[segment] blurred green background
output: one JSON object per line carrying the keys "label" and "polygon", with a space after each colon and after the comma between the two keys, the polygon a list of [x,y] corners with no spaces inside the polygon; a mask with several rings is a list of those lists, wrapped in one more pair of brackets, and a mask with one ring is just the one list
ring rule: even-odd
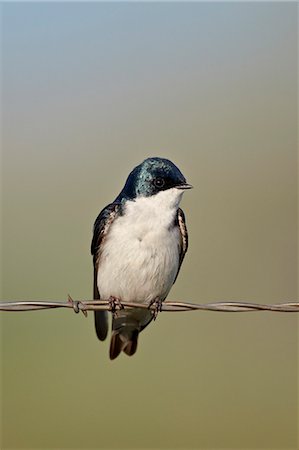
{"label": "blurred green background", "polygon": [[[93,222],[100,209],[116,197],[131,169],[149,155],[171,158],[196,188],[184,195],[183,204],[190,235],[190,249],[169,299],[197,302],[236,300],[271,303],[297,298],[297,7],[295,3],[2,3],[2,231],[2,299],[66,299],[68,292],[76,299],[92,298],[92,263],[89,251]],[[2,448],[97,448],[101,449],[146,448],[231,448],[297,448],[297,315],[261,313],[164,313],[140,335],[138,352],[132,359],[123,355],[112,363],[108,358],[108,342],[100,343],[95,336],[92,314],[86,319],[69,311],[2,313],[2,338]]]}

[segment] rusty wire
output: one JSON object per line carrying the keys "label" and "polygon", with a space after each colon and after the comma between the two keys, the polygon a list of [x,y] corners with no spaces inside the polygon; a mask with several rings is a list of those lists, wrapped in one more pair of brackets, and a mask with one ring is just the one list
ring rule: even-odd
{"label": "rusty wire", "polygon": [[[72,309],[77,313],[81,312],[87,317],[87,311],[105,310],[115,312],[123,308],[137,308],[150,309],[154,312],[157,308],[157,305],[152,305],[129,302],[124,302],[111,303],[111,300],[74,300],[69,296],[67,301],[10,301],[0,302],[0,311],[7,311],[12,312],[44,310],[62,308]],[[166,301],[161,306],[160,311],[178,312],[183,311],[192,311],[199,310],[203,311],[234,312],[264,311],[281,312],[299,312],[299,302],[288,302],[273,304],[262,304],[234,301],[221,301],[203,304],[196,304],[185,302],[180,302]]]}

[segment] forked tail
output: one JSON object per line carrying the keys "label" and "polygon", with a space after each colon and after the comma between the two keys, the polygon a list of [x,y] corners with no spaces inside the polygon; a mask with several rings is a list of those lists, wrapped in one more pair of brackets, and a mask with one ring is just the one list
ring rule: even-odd
{"label": "forked tail", "polygon": [[113,319],[112,328],[113,332],[111,337],[110,348],[110,352],[109,352],[111,360],[115,359],[122,351],[129,356],[131,356],[136,352],[137,348],[139,329],[138,323],[126,323],[123,317]]}

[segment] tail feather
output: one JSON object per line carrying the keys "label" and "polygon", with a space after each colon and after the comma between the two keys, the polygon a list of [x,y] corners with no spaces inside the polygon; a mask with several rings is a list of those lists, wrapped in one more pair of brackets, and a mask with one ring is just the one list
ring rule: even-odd
{"label": "tail feather", "polygon": [[122,351],[129,356],[131,356],[135,353],[137,349],[138,337],[139,332],[136,328],[131,330],[124,327],[124,328],[113,332],[111,338],[109,355],[111,360],[115,359]]}
{"label": "tail feather", "polygon": [[113,332],[112,336],[111,337],[110,348],[109,355],[111,360],[115,359],[120,353],[122,350],[125,344],[121,339],[120,334],[117,332]]}
{"label": "tail feather", "polygon": [[126,345],[123,349],[124,353],[125,353],[129,356],[131,356],[135,353],[137,349],[138,339],[138,331],[136,337],[134,336]]}

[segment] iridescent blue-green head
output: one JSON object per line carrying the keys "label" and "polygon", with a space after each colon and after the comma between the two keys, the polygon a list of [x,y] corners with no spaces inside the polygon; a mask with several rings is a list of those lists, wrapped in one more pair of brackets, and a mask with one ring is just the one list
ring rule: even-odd
{"label": "iridescent blue-green head", "polygon": [[187,183],[185,178],[179,169],[170,160],[158,157],[153,157],[145,159],[140,165],[135,167],[128,177],[119,198],[134,199],[141,196],[148,197],[171,188],[176,188],[182,190],[193,188]]}

